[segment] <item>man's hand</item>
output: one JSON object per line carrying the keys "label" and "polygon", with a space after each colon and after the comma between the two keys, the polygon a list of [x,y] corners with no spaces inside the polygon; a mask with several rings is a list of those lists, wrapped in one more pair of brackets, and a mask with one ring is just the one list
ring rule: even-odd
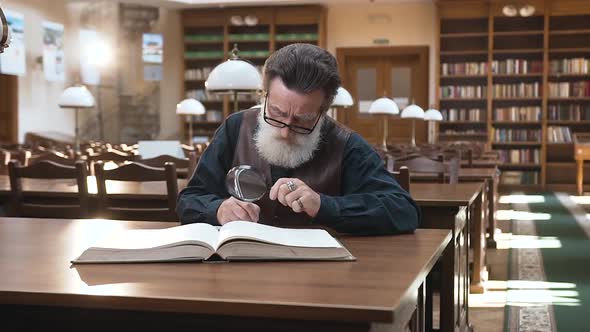
{"label": "man's hand", "polygon": [[294,178],[279,178],[270,190],[269,197],[272,200],[277,200],[285,206],[289,206],[296,213],[304,212],[312,218],[316,216],[320,208],[321,202],[320,195],[313,190],[301,180]]}
{"label": "man's hand", "polygon": [[258,205],[252,203],[246,202],[241,201],[233,197],[231,197],[222,202],[217,211],[217,219],[220,224],[223,225],[228,222],[240,220],[245,221],[258,222],[259,218],[260,208]]}

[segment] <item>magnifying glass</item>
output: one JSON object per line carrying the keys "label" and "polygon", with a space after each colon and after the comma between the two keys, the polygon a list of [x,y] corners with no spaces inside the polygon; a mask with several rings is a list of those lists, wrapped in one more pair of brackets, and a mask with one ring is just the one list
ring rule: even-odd
{"label": "magnifying glass", "polygon": [[261,199],[267,191],[267,185],[264,176],[255,168],[249,165],[238,165],[229,170],[227,174],[225,183],[228,191],[232,196],[242,201],[251,202],[255,202]]}

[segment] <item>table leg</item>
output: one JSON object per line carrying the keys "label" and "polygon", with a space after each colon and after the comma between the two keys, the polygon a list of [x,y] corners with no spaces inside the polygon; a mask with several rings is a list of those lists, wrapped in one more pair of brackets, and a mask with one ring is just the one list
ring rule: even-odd
{"label": "table leg", "polygon": [[577,161],[576,159],[577,167],[577,178],[576,176],[577,184],[577,192],[579,196],[583,195],[583,161],[582,159],[578,159]]}
{"label": "table leg", "polygon": [[486,273],[485,260],[485,227],[483,226],[484,220],[482,215],[483,213],[483,195],[480,193],[479,197],[475,201],[475,212],[471,216],[470,243],[472,244],[473,252],[473,268],[471,280],[471,286],[470,288],[472,293],[484,293],[485,290],[482,276]]}
{"label": "table leg", "polygon": [[487,219],[488,225],[487,232],[489,235],[486,242],[486,247],[496,249],[497,245],[495,238],[495,232],[497,227],[497,223],[495,217],[496,205],[497,183],[498,183],[497,179],[486,179],[487,192],[486,196],[487,200]]}

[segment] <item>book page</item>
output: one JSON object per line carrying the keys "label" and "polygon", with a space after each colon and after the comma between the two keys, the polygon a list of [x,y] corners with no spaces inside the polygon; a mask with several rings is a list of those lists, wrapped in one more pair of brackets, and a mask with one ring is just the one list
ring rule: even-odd
{"label": "book page", "polygon": [[196,241],[201,242],[209,246],[213,250],[216,248],[218,240],[218,231],[214,226],[202,223],[193,223],[184,225],[171,227],[162,229],[140,229],[124,230],[111,234],[94,245],[92,247],[123,249],[140,249],[172,246],[183,242]]}
{"label": "book page", "polygon": [[254,240],[274,244],[297,247],[338,248],[342,248],[341,244],[326,231],[321,229],[294,229],[282,228],[245,221],[233,221],[222,226],[219,232],[219,246],[228,241],[238,239]]}

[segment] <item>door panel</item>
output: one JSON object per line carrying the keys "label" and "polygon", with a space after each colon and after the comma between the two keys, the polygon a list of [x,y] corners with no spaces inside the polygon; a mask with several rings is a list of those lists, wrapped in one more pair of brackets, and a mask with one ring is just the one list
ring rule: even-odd
{"label": "door panel", "polygon": [[18,76],[4,75],[0,74],[0,142],[5,143],[17,143],[18,127],[17,114],[18,106]]}
{"label": "door panel", "polygon": [[[370,115],[366,113],[372,101],[383,96],[396,100],[401,111],[405,106],[413,101],[424,109],[428,108],[428,47],[368,47],[366,48],[346,48],[337,50],[339,63],[342,73],[343,85],[351,94],[355,102],[354,106],[345,111],[344,123],[364,137],[370,144],[378,144],[382,142],[383,124],[383,117]],[[388,122],[388,143],[409,143],[411,132],[411,120],[402,120],[397,116],[390,116]],[[422,121],[416,120],[416,142],[426,142],[427,138],[426,124]]]}

